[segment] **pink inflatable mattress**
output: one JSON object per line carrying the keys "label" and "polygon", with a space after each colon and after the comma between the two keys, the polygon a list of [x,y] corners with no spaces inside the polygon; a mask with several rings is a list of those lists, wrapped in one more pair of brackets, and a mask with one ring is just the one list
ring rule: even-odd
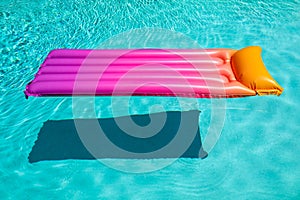
{"label": "pink inflatable mattress", "polygon": [[145,96],[172,96],[195,97],[199,98],[204,97],[235,97],[256,95],[256,91],[244,85],[236,78],[232,64],[232,57],[236,50],[228,49],[135,49],[94,50],[58,49],[50,52],[36,74],[34,80],[29,83],[26,87],[25,93],[26,97],[31,96],[71,96],[75,95],[128,96],[134,95]]}

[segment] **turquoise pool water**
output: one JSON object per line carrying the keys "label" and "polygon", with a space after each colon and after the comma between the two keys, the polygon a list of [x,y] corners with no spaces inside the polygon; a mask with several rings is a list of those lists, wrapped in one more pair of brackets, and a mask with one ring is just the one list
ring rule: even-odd
{"label": "turquoise pool water", "polygon": [[[108,199],[300,199],[300,173],[300,126],[299,122],[300,60],[300,1],[220,1],[163,1],[149,0],[95,1],[74,0],[56,1],[2,0],[0,4],[0,92],[0,195],[1,199],[89,199],[93,198]],[[188,110],[197,109],[201,110],[200,119],[201,137],[205,138],[209,128],[214,122],[211,118],[212,108],[221,114],[226,111],[224,124],[220,138],[206,160],[190,159],[179,159],[166,167],[160,168],[164,160],[111,160],[112,168],[97,160],[86,161],[80,160],[46,161],[30,164],[27,159],[29,153],[44,122],[50,119],[69,119],[73,117],[71,98],[32,98],[25,100],[23,92],[25,86],[33,77],[42,61],[50,50],[57,48],[107,48],[120,47],[124,48],[141,47],[195,47],[188,41],[196,41],[201,48],[217,48],[222,47],[238,49],[250,45],[258,45],[262,47],[264,61],[271,74],[286,90],[280,97],[273,96],[230,99],[225,99],[226,106],[212,106],[213,102],[208,99],[182,99],[183,104],[179,105],[175,98],[132,98],[127,109],[125,98],[117,98],[112,105],[110,97],[96,98],[96,114],[100,117],[109,117],[113,115],[140,114],[162,110]],[[89,111],[83,110],[81,117],[89,117]],[[126,172],[137,170],[141,173]]]}

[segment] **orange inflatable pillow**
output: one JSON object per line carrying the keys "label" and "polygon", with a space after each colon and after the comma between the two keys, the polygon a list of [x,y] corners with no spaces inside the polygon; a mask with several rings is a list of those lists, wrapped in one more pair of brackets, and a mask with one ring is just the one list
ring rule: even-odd
{"label": "orange inflatable pillow", "polygon": [[261,57],[261,53],[262,49],[258,46],[250,46],[237,51],[236,51],[231,58],[231,66],[237,80],[249,88],[255,91],[259,95],[268,95],[270,94],[279,96],[282,93],[283,89],[273,78],[269,73],[266,68],[263,62]]}

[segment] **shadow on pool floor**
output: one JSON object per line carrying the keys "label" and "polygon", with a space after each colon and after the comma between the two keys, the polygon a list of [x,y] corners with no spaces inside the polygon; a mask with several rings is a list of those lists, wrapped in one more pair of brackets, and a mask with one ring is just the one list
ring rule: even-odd
{"label": "shadow on pool floor", "polygon": [[208,155],[202,148],[201,138],[198,125],[199,121],[199,111],[186,111],[182,112],[176,111],[165,112],[143,115],[135,115],[112,118],[94,119],[59,120],[59,121],[52,120],[45,122],[38,135],[38,138],[33,147],[29,155],[29,162],[31,163],[46,160],[83,159],[118,158],[131,159],[177,158],[179,157],[190,158],[204,158]]}

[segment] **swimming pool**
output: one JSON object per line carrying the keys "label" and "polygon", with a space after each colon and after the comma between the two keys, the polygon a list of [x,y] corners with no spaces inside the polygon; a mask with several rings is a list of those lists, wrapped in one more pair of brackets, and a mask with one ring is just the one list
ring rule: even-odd
{"label": "swimming pool", "polygon": [[[180,199],[184,198],[196,199],[300,199],[300,159],[298,154],[300,150],[299,95],[300,82],[298,76],[300,69],[300,52],[298,46],[300,39],[300,1],[252,1],[172,1],[168,2],[151,0],[139,1],[96,1],[53,1],[5,0],[0,2],[0,48],[1,52],[0,85],[1,96],[0,107],[0,159],[0,196],[4,199],[38,199],[42,198],[59,199],[115,198],[122,199]],[[190,48],[195,47],[188,41],[196,41],[201,48],[215,48],[222,47],[238,49],[250,45],[258,45],[262,47],[264,61],[271,75],[286,89],[280,97],[273,96],[226,99],[226,114],[221,136],[216,145],[205,160],[191,159],[179,159],[164,168],[145,173],[130,173],[110,167],[100,162],[78,160],[46,161],[29,164],[27,157],[44,122],[50,119],[69,119],[73,117],[71,98],[32,98],[25,100],[23,92],[26,84],[30,80],[49,51],[56,48],[109,48],[118,47],[127,48],[148,46]],[[151,97],[133,98],[127,107],[111,105],[111,98],[96,98],[97,117],[108,117],[125,113],[140,114],[158,111],[163,106],[165,110],[185,110],[200,109],[200,135],[204,138],[211,124],[212,101],[208,99],[183,99],[181,106],[174,98],[157,98]],[[130,171],[130,167],[143,171],[161,165],[161,160],[140,161],[136,160],[112,160],[114,166],[125,167]],[[126,101],[122,98],[116,98],[114,105],[125,105]],[[89,110],[81,112],[81,117],[89,117]],[[215,107],[221,114],[225,107]],[[113,113],[111,107],[117,108]],[[175,34],[169,36],[170,31]]]}

